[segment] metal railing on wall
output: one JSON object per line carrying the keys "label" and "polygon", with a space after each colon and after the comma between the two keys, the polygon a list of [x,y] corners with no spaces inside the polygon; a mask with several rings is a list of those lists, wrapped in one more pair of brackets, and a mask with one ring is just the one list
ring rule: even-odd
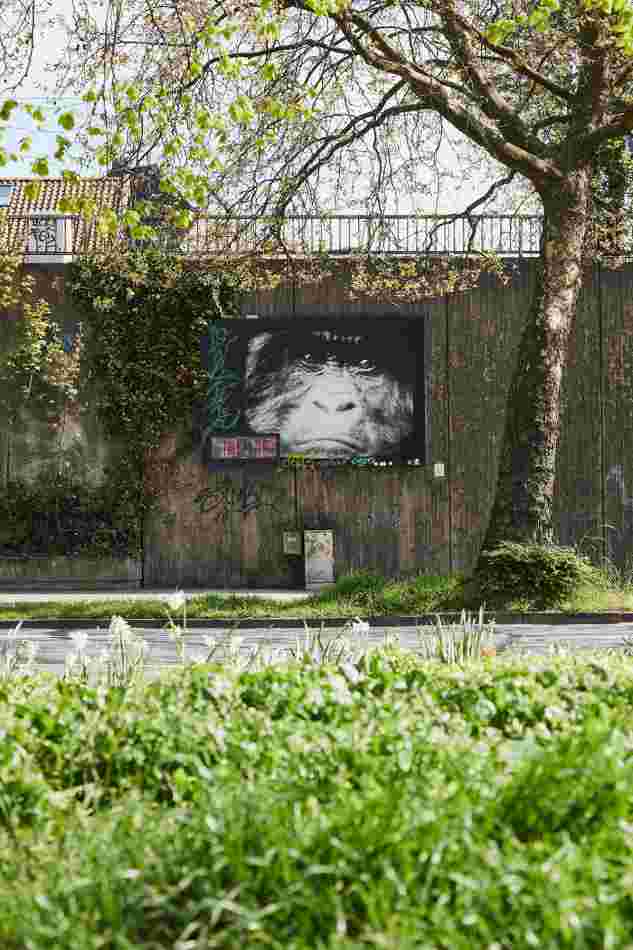
{"label": "metal railing on wall", "polygon": [[538,215],[480,215],[465,219],[450,215],[386,215],[379,217],[365,215],[301,216],[297,215],[275,220],[252,216],[232,217],[207,216],[197,219],[190,230],[176,239],[171,235],[166,235],[163,241],[180,244],[184,253],[200,253],[217,251],[224,248],[240,253],[256,247],[272,253],[287,249],[293,253],[322,253],[342,255],[369,253],[390,255],[447,254],[463,254],[469,251],[492,251],[512,257],[538,256],[542,229],[542,217]]}
{"label": "metal railing on wall", "polygon": [[[304,216],[291,215],[281,219],[254,217],[197,216],[188,230],[176,229],[158,223],[156,243],[166,249],[187,256],[224,253],[243,253],[254,250],[275,255],[288,251],[294,254],[324,253],[338,255],[366,254],[403,255],[452,255],[485,251],[512,257],[533,257],[538,255],[542,229],[542,218],[538,215],[477,215],[466,219],[450,215],[385,215],[380,217],[367,215]],[[84,253],[94,246],[94,228],[82,226],[80,231],[74,226],[80,222],[77,216],[41,212],[36,215],[12,215],[7,217],[9,240],[33,258]],[[129,239],[132,246],[142,243]]]}
{"label": "metal railing on wall", "polygon": [[[265,255],[306,254],[354,255],[371,254],[392,256],[431,255],[463,255],[468,253],[493,252],[503,257],[523,259],[539,257],[544,218],[540,215],[491,214],[462,217],[455,215],[340,215],[325,216],[291,215],[278,219],[249,216],[225,216],[197,215],[189,229],[179,229],[154,220],[158,235],[152,242],[178,255],[195,256],[257,252]],[[94,224],[88,224],[75,215],[61,215],[51,211],[27,215],[11,215],[7,217],[9,241],[33,260],[53,255],[68,256],[107,246],[111,238],[97,236]],[[627,256],[633,252],[633,215],[626,223],[625,245]],[[130,238],[129,243],[133,246],[148,244]]]}

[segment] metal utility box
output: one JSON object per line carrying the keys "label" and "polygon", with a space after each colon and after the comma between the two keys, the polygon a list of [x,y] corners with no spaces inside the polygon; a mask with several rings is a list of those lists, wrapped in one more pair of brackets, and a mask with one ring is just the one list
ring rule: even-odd
{"label": "metal utility box", "polygon": [[334,538],[332,530],[306,530],[304,534],[305,568],[305,585],[307,589],[334,583]]}

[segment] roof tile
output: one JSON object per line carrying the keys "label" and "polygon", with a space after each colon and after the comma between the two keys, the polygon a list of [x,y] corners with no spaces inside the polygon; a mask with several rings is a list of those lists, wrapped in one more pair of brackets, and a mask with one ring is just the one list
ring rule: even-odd
{"label": "roof tile", "polygon": [[[128,206],[130,195],[130,176],[82,178],[77,181],[69,181],[60,177],[54,178],[0,177],[0,185],[14,185],[6,210],[10,247],[24,250],[28,233],[28,216],[36,212],[54,211],[62,197],[77,198],[89,198],[95,200],[98,208],[110,208],[115,211],[122,211]],[[104,249],[110,239],[99,236],[96,229],[96,221],[78,217],[73,230],[73,254]],[[37,180],[42,186],[37,200],[29,199],[25,193],[25,185]]]}

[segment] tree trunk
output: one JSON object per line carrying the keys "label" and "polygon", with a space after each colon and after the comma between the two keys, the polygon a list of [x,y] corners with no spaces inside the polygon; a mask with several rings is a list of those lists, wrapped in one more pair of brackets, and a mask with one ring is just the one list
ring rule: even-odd
{"label": "tree trunk", "polygon": [[575,175],[559,193],[542,195],[544,208],[544,232],[536,293],[519,347],[517,365],[508,396],[505,428],[501,450],[495,498],[481,551],[490,550],[502,541],[553,543],[552,506],[560,428],[560,403],[562,380],[567,358],[568,343],[582,281],[584,245],[589,226],[590,172],[584,170]]}

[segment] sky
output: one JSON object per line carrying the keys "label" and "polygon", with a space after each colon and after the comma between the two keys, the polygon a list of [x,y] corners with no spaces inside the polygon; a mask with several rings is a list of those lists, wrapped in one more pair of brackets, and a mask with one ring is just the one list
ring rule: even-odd
{"label": "sky", "polygon": [[[84,107],[79,97],[53,98],[52,74],[45,72],[45,66],[59,58],[65,42],[65,33],[59,26],[47,30],[45,39],[41,39],[29,77],[12,97],[21,102],[29,102],[42,107],[48,118],[43,131],[38,131],[36,125],[27,113],[15,110],[0,142],[7,151],[17,151],[22,138],[30,134],[33,143],[30,152],[19,161],[10,163],[0,170],[2,177],[35,177],[30,165],[36,157],[47,156],[51,175],[59,175],[63,167],[73,167],[67,163],[63,165],[53,158],[56,134],[64,131],[57,125],[57,115],[68,108],[79,114]],[[389,213],[407,214],[412,212],[450,214],[461,210],[485,192],[492,182],[491,172],[474,172],[468,180],[460,174],[455,178],[446,180],[437,194],[434,187],[426,198],[417,198],[415,208],[410,197],[405,193],[398,202],[384,209]],[[450,134],[458,148],[452,147],[448,140],[443,141],[439,155],[440,166],[457,173],[460,168],[459,145],[460,135],[455,131]],[[71,0],[55,0],[55,15],[69,15],[71,9]],[[80,175],[102,175],[105,170],[94,161],[91,168],[81,169]],[[502,197],[494,210],[508,211],[507,200]],[[343,213],[351,211],[358,214],[358,208],[337,207],[334,212]],[[5,91],[0,87],[0,102],[4,101]],[[526,207],[525,212],[534,210]]]}

